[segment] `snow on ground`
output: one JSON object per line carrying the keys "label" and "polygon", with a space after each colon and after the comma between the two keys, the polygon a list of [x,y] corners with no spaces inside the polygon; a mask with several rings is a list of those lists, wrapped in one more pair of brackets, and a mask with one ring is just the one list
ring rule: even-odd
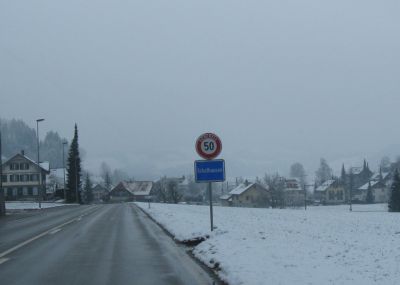
{"label": "snow on ground", "polygon": [[[6,202],[6,209],[9,210],[22,210],[39,209],[39,205],[38,202]],[[61,206],[62,206],[66,205],[61,203],[47,202],[42,202],[41,205],[42,208],[49,208]]]}
{"label": "snow on ground", "polygon": [[188,240],[209,235],[208,239],[196,246],[193,251],[195,256],[212,268],[217,264],[220,269],[219,276],[230,284],[392,284],[399,284],[400,276],[400,213],[387,213],[387,205],[353,205],[353,212],[349,212],[349,205],[309,207],[307,211],[303,209],[263,209],[220,207],[214,207],[214,223],[217,229],[210,233],[209,206],[160,204],[152,203],[150,210],[147,203],[135,203],[147,212],[170,232],[179,241]]}

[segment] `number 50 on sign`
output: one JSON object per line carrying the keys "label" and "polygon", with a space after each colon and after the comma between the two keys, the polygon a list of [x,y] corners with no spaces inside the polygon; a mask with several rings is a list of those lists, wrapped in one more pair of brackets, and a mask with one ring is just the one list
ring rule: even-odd
{"label": "number 50 on sign", "polygon": [[222,144],[220,138],[216,135],[212,133],[204,133],[197,139],[196,144],[196,150],[199,155],[203,158],[207,160],[210,160],[217,157],[221,152],[222,148]]}

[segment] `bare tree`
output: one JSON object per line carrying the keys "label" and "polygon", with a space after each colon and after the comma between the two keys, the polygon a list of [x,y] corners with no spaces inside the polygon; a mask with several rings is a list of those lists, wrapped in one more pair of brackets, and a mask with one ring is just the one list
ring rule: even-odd
{"label": "bare tree", "polygon": [[176,181],[171,180],[167,182],[167,193],[169,200],[176,204],[182,199],[183,195],[179,192],[178,185]]}
{"label": "bare tree", "polygon": [[155,183],[155,194],[157,198],[157,200],[163,202],[163,203],[167,203],[168,201],[167,189],[166,184],[166,177],[164,177]]}
{"label": "bare tree", "polygon": [[302,186],[303,187],[305,183],[305,179],[306,173],[302,164],[298,162],[294,163],[293,163],[290,168],[290,175],[292,178],[296,178],[299,179]]}
{"label": "bare tree", "polygon": [[129,180],[129,175],[127,173],[120,169],[114,169],[111,180],[114,181],[115,184],[120,183],[118,182]]}
{"label": "bare tree", "polygon": [[268,187],[271,192],[271,207],[274,208],[283,208],[285,207],[284,198],[284,179],[277,173],[273,175],[271,175],[265,174],[264,179],[264,184],[268,186]]}
{"label": "bare tree", "polygon": [[388,156],[384,156],[381,160],[380,164],[380,168],[383,172],[387,172],[390,171],[391,162],[389,157]]}
{"label": "bare tree", "polygon": [[316,172],[316,181],[317,185],[321,185],[322,184],[326,181],[332,178],[333,172],[331,168],[329,166],[327,162],[324,158],[321,158],[320,161],[320,165],[317,171]]}
{"label": "bare tree", "polygon": [[111,169],[109,166],[106,162],[102,162],[101,166],[100,167],[100,174],[104,181],[104,187],[109,191],[110,191],[112,186]]}

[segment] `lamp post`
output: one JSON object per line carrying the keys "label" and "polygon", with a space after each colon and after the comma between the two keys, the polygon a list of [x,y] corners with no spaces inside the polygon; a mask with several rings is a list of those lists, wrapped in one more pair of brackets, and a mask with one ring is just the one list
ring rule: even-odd
{"label": "lamp post", "polygon": [[353,180],[353,173],[352,168],[350,168],[349,177],[349,211],[352,212],[352,196]]}
{"label": "lamp post", "polygon": [[5,216],[6,213],[4,212],[6,211],[5,206],[5,194],[3,190],[2,183],[3,176],[2,167],[2,146],[1,129],[0,131],[0,216]]}
{"label": "lamp post", "polygon": [[64,140],[62,143],[63,147],[62,146],[63,150],[63,173],[64,185],[63,190],[64,198],[65,202],[67,198],[66,197],[66,189],[65,172],[65,153],[64,155],[65,150],[64,150],[67,143],[68,142]]}
{"label": "lamp post", "polygon": [[43,119],[38,119],[36,120],[37,124],[37,163],[39,172],[38,177],[38,187],[39,203],[39,207],[41,210],[41,201],[43,193],[42,194],[41,175],[40,161],[39,144],[39,122],[41,122],[45,120]]}

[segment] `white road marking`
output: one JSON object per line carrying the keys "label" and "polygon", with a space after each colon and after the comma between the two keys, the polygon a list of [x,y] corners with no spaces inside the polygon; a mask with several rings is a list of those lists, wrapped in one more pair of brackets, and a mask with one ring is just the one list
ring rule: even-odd
{"label": "white road marking", "polygon": [[[0,254],[0,260],[1,260],[7,255],[13,252],[30,243],[40,238],[57,230],[61,230],[61,228],[67,225],[76,221],[79,221],[82,217],[83,216],[89,214],[89,213],[84,213],[86,214],[82,215],[78,218],[76,218],[76,217],[64,223],[54,227],[44,232],[25,241],[1,253]],[[90,213],[93,212],[99,207],[96,207],[95,210],[91,211],[90,212]]]}
{"label": "white road marking", "polygon": [[4,263],[10,259],[7,258],[0,258],[0,265]]}
{"label": "white road marking", "polygon": [[62,230],[63,229],[60,228],[56,229],[50,232],[50,233],[48,234],[53,235]]}

